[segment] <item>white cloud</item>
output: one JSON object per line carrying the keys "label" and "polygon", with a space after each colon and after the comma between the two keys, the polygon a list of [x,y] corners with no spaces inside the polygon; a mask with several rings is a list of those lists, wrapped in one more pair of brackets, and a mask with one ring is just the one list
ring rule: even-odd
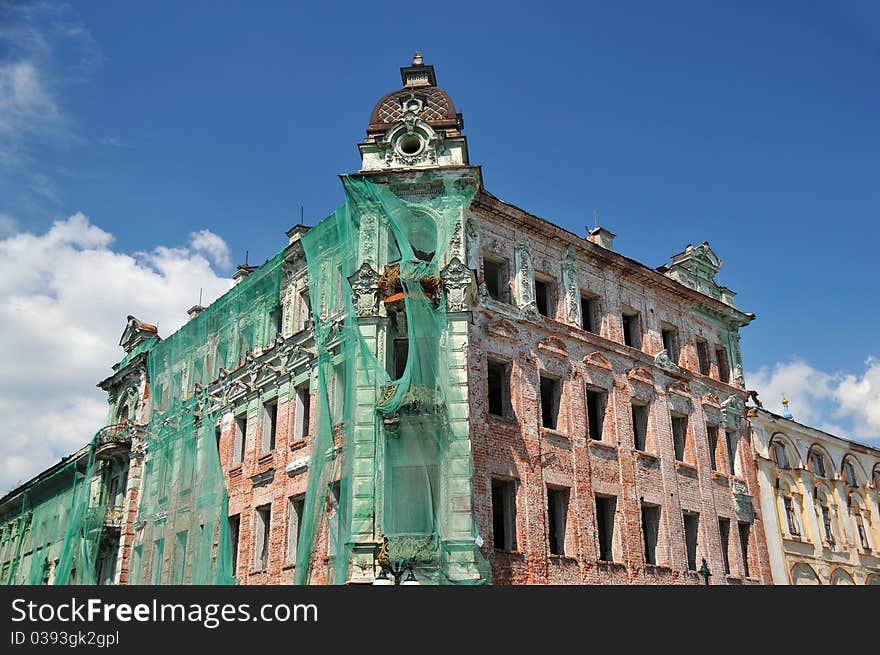
{"label": "white cloud", "polygon": [[190,234],[190,245],[193,250],[203,253],[208,256],[215,265],[221,268],[229,268],[231,265],[231,259],[229,247],[223,239],[209,230],[204,229]]}
{"label": "white cloud", "polygon": [[870,356],[866,361],[864,371],[860,373],[842,372],[829,373],[817,369],[801,359],[778,363],[770,367],[763,367],[747,376],[749,387],[757,389],[764,407],[782,415],[782,400],[783,394],[788,398],[791,411],[796,421],[833,433],[842,437],[880,444],[880,360]]}
{"label": "white cloud", "polygon": [[[113,236],[78,213],[65,220],[57,221],[43,234],[16,232],[0,241],[0,362],[0,415],[4,416],[4,429],[0,444],[0,494],[83,445],[106,420],[105,394],[95,388],[95,383],[111,374],[110,366],[124,355],[117,343],[129,313],[158,326],[165,337],[186,321],[186,311],[195,301],[201,288],[206,305],[232,286],[230,278],[219,276],[203,252],[205,239],[180,247],[158,247],[148,252],[129,254],[112,249]],[[221,238],[209,232],[213,258],[228,249]]]}
{"label": "white cloud", "polygon": [[0,238],[4,237],[14,232],[16,228],[16,221],[11,215],[1,212],[0,213]]}

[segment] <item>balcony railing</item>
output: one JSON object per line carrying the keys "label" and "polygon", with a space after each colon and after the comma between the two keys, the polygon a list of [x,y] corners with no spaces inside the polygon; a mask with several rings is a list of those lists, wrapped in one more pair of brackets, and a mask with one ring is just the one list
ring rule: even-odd
{"label": "balcony railing", "polygon": [[125,422],[106,426],[99,431],[96,437],[95,444],[96,454],[100,457],[128,451],[132,443],[132,436],[138,428],[129,422]]}

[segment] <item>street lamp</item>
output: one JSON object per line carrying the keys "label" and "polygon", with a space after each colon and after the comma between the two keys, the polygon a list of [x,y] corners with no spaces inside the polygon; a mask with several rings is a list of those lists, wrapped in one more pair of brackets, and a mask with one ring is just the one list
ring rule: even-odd
{"label": "street lamp", "polygon": [[[420,585],[414,574],[415,557],[410,557],[400,562],[392,563],[391,559],[388,552],[389,546],[387,537],[384,536],[376,558],[381,568],[380,572],[372,584],[378,586],[416,586]],[[406,572],[407,576],[402,582],[401,579]],[[393,577],[393,581],[389,578],[389,574]]]}

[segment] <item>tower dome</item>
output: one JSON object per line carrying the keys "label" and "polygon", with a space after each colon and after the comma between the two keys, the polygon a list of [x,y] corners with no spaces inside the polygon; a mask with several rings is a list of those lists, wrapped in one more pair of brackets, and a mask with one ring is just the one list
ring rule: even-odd
{"label": "tower dome", "polygon": [[456,112],[452,99],[445,90],[437,86],[434,66],[424,64],[421,52],[416,52],[412,65],[400,69],[403,88],[384,95],[376,104],[371,114],[365,141],[359,145],[362,156],[362,170],[368,170],[455,165],[467,164],[466,140],[461,133],[463,126],[462,114]]}

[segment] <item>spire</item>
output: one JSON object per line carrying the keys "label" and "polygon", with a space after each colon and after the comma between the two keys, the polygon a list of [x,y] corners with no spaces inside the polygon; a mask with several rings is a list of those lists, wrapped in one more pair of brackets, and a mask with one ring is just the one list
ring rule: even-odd
{"label": "spire", "polygon": [[783,393],[782,403],[783,407],[783,415],[785,418],[792,419],[793,416],[789,407],[789,402]]}

